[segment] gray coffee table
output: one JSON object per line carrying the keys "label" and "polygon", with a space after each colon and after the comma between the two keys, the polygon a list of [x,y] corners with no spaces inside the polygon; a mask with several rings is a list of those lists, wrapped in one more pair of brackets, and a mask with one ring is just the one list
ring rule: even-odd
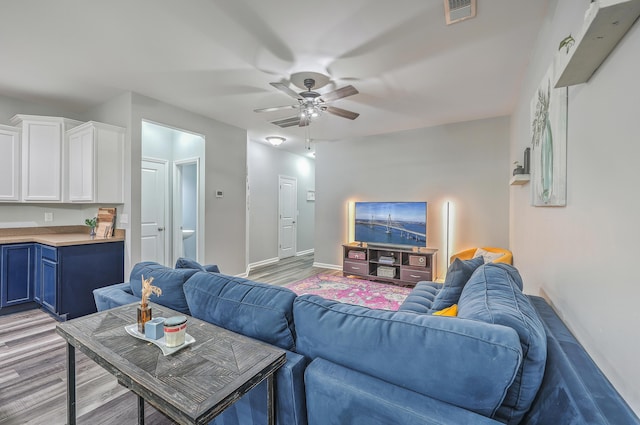
{"label": "gray coffee table", "polygon": [[[275,424],[273,377],[278,368],[285,363],[285,351],[278,348],[190,317],[187,326],[187,333],[196,338],[194,343],[175,353],[165,357],[159,348],[152,344],[129,335],[123,328],[135,322],[137,303],[89,315],[58,324],[56,330],[67,342],[67,379],[68,425],[76,424],[75,375],[75,352],[76,348],[117,377],[119,383],[138,395],[138,424],[144,424],[144,400],[180,424],[206,424],[266,378],[268,383],[267,401],[268,405],[269,424]],[[153,317],[169,317],[180,313],[152,303]]]}

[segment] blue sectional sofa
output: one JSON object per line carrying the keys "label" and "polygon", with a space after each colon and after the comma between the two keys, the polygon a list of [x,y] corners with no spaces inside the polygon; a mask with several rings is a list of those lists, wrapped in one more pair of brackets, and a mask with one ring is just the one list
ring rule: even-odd
{"label": "blue sectional sofa", "polygon": [[[207,271],[196,263],[192,268],[171,269],[152,263],[139,263],[131,272],[130,282],[99,289],[93,292],[99,310],[137,301],[135,294],[141,276],[154,277],[154,285],[165,286],[163,297],[151,300],[173,308],[186,306],[185,313],[287,350],[287,362],[276,374],[276,418],[279,425],[381,424],[518,424],[535,425],[558,424],[640,424],[638,419],[549,306],[542,298],[523,295],[520,275],[514,267],[504,264],[481,264],[481,260],[454,261],[449,271],[444,286],[428,282],[419,283],[397,312],[371,309],[328,300],[312,295],[297,296],[288,289]],[[218,425],[266,424],[266,387],[264,382],[211,422]],[[434,316],[432,312],[457,304],[457,317]]]}

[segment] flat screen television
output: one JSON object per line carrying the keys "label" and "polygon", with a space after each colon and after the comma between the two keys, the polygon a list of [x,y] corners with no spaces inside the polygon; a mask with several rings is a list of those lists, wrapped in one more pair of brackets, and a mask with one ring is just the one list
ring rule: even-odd
{"label": "flat screen television", "polygon": [[426,247],[427,237],[426,233],[427,213],[427,202],[355,202],[355,209],[354,238],[356,242],[362,242],[372,245],[406,246],[415,247]]}

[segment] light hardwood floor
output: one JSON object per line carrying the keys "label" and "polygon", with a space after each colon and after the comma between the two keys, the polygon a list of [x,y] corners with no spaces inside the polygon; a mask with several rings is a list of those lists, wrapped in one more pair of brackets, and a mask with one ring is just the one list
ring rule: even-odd
{"label": "light hardwood floor", "polygon": [[[0,317],[0,425],[53,425],[66,424],[66,343],[55,331],[56,321],[40,309]],[[125,425],[137,423],[136,396],[118,384],[114,377],[81,353],[76,350],[77,384],[77,412],[79,424],[104,425],[110,424]],[[250,273],[249,278],[256,281],[280,285],[303,279],[320,273],[341,275],[340,271],[330,270],[313,267],[313,254],[283,260],[258,268]],[[145,423],[152,425],[162,425],[175,423],[146,404],[145,413]]]}

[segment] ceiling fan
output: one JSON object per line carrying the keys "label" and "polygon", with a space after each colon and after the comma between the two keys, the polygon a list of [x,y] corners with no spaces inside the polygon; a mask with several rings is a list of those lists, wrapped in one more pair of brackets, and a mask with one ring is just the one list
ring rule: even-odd
{"label": "ceiling fan", "polygon": [[257,109],[253,110],[256,112],[268,112],[291,109],[298,109],[298,114],[294,116],[273,121],[271,122],[283,128],[297,125],[301,127],[308,126],[313,118],[315,118],[325,111],[334,115],[353,120],[357,118],[360,114],[348,110],[328,105],[328,103],[348,96],[354,95],[359,93],[357,89],[351,85],[346,86],[331,92],[322,95],[317,92],[312,90],[316,84],[315,78],[304,78],[304,85],[308,90],[297,93],[288,87],[288,85],[279,82],[269,83],[274,87],[292,97],[298,101],[298,105],[291,105]]}

